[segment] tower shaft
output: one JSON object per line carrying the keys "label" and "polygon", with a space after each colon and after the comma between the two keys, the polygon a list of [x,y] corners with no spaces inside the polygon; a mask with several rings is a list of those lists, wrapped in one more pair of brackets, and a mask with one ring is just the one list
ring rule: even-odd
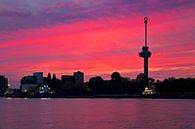
{"label": "tower shaft", "polygon": [[144,74],[147,79],[148,77],[148,57],[145,57],[144,60]]}

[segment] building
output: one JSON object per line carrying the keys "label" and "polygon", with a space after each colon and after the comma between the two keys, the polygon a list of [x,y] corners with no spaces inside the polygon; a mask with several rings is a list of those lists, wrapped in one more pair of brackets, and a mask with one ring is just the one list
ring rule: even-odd
{"label": "building", "polygon": [[70,91],[74,90],[75,86],[75,81],[74,76],[70,75],[62,75],[61,78],[62,87],[61,87],[63,91],[67,91],[65,92]]}
{"label": "building", "polygon": [[42,94],[47,93],[51,93],[50,88],[48,85],[44,85],[40,87],[39,88],[39,93]]}
{"label": "building", "polygon": [[75,84],[75,85],[82,84],[80,85],[84,84],[84,73],[79,71],[78,72],[74,72],[73,75],[62,75],[62,78],[61,76],[62,83],[69,82],[71,82]]}
{"label": "building", "polygon": [[75,93],[80,91],[81,90],[84,83],[84,73],[83,73],[79,71],[78,72],[74,72],[73,75],[62,75],[61,79],[62,89],[64,91],[66,91],[66,93],[70,93],[75,94]]}
{"label": "building", "polygon": [[43,83],[43,72],[35,72],[34,74],[33,72],[33,77],[34,75],[37,79],[37,84],[42,85]]}
{"label": "building", "polygon": [[1,96],[5,94],[3,93],[5,93],[7,88],[8,88],[8,79],[4,76],[0,75],[0,94]]}
{"label": "building", "polygon": [[74,77],[76,86],[77,85],[83,85],[84,83],[84,73],[79,71],[78,72],[74,72]]}
{"label": "building", "polygon": [[37,81],[37,77],[33,76],[25,76],[21,79],[21,83],[20,90],[21,88],[21,93],[27,93],[32,94],[36,93],[36,92],[38,85]]}
{"label": "building", "polygon": [[62,83],[69,82],[75,83],[75,81],[74,76],[70,75],[62,75],[61,78]]}

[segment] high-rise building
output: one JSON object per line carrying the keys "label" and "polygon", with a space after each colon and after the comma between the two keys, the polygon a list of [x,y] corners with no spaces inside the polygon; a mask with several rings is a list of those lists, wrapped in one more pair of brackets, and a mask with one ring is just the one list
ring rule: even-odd
{"label": "high-rise building", "polygon": [[76,85],[81,84],[81,85],[84,84],[84,73],[79,71],[78,72],[74,72],[75,83]]}

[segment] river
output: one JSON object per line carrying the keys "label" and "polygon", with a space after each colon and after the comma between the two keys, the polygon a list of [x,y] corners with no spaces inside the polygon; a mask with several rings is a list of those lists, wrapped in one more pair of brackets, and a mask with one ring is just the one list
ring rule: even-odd
{"label": "river", "polygon": [[195,129],[195,100],[189,99],[147,99],[67,99],[63,98],[59,99],[35,99],[13,98],[0,98],[0,129]]}

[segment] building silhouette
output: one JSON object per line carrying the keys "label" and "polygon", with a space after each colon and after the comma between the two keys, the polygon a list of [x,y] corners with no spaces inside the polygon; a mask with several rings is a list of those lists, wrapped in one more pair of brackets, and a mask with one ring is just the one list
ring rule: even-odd
{"label": "building silhouette", "polygon": [[38,84],[37,83],[37,77],[33,76],[25,76],[21,79],[21,83],[20,90],[21,88],[21,93],[26,93],[30,94],[33,93],[34,94],[36,92]]}
{"label": "building silhouette", "polygon": [[74,77],[76,86],[77,85],[83,85],[84,83],[84,73],[79,71],[78,72],[74,72]]}
{"label": "building silhouette", "polygon": [[37,83],[41,85],[43,84],[43,72],[37,72],[33,73],[33,76],[37,77]]}
{"label": "building silhouette", "polygon": [[73,75],[62,75],[61,78],[62,83],[71,82],[71,83],[75,83],[75,80]]}
{"label": "building silhouette", "polygon": [[74,72],[73,75],[62,75],[61,78],[62,83],[70,82],[74,84],[75,85],[84,84],[84,73],[79,71],[78,72]]}
{"label": "building silhouette", "polygon": [[2,94],[3,96],[5,92],[8,87],[8,80],[5,76],[1,75],[0,76],[0,97]]}

